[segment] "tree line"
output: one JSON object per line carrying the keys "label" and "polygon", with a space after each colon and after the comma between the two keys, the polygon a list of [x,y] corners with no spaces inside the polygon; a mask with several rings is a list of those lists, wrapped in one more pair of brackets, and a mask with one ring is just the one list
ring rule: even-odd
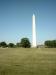
{"label": "tree line", "polygon": [[[28,38],[22,38],[20,42],[16,43],[16,45],[13,43],[11,43],[7,44],[7,43],[3,41],[4,42],[0,42],[0,47],[4,48],[8,47],[9,48],[14,48],[18,47],[29,48],[31,47],[31,44]],[[56,40],[48,40],[44,42],[44,47],[51,48],[56,48]],[[36,47],[42,47],[40,46],[42,45],[38,46]]]}
{"label": "tree line", "polygon": [[51,48],[56,48],[56,40],[46,40],[48,41],[44,41],[46,42],[44,43],[46,47]]}
{"label": "tree line", "polygon": [[0,42],[0,47],[5,48],[7,47],[10,48],[20,47],[29,48],[31,47],[31,44],[28,38],[22,38],[20,43],[16,43],[16,45],[13,43],[11,43],[7,44],[7,43],[3,41],[4,42]]}

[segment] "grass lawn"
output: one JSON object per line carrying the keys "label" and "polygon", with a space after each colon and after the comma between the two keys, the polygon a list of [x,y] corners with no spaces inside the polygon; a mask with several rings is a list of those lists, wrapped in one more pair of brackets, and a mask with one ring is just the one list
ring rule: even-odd
{"label": "grass lawn", "polygon": [[37,49],[33,48],[6,48],[8,49],[4,48],[5,49],[0,48],[0,75],[56,75],[56,49],[54,48],[48,48],[50,49],[46,48],[35,48]]}

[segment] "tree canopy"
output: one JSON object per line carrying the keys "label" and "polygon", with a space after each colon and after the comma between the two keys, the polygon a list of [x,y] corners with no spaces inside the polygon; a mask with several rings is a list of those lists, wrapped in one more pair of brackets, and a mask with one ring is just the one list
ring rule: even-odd
{"label": "tree canopy", "polygon": [[30,48],[31,46],[30,42],[28,38],[22,38],[20,44],[21,42],[21,46],[25,48]]}
{"label": "tree canopy", "polygon": [[8,46],[9,47],[13,48],[14,47],[16,46],[12,43],[9,43]]}
{"label": "tree canopy", "polygon": [[6,42],[0,42],[0,47],[7,47],[7,46]]}
{"label": "tree canopy", "polygon": [[56,40],[47,40],[49,41],[45,41],[45,46],[49,47],[50,48],[56,48]]}

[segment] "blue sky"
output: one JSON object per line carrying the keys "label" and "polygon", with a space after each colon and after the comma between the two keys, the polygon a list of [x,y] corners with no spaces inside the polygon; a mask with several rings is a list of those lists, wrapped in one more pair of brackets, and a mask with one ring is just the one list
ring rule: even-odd
{"label": "blue sky", "polygon": [[6,41],[7,43],[11,42],[15,43],[20,41],[21,38],[25,37],[29,38],[30,41],[32,41],[32,17],[33,13],[35,14],[36,18],[36,23],[37,37],[37,44],[43,44],[45,40],[51,40],[56,39],[56,0],[0,0],[0,42],[2,41]]}

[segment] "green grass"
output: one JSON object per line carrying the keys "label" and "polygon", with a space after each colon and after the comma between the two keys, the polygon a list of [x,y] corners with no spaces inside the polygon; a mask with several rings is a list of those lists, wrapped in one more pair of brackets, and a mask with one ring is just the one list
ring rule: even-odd
{"label": "green grass", "polygon": [[46,48],[38,48],[40,49],[36,48],[37,49],[33,48],[28,48],[30,49],[26,48],[13,48],[15,49],[11,48],[6,48],[8,49],[4,48],[5,49],[0,48],[0,75],[56,75],[56,49],[54,48],[48,48],[50,49]]}

